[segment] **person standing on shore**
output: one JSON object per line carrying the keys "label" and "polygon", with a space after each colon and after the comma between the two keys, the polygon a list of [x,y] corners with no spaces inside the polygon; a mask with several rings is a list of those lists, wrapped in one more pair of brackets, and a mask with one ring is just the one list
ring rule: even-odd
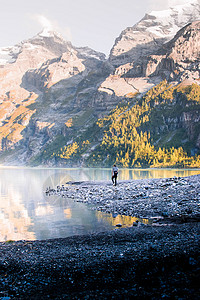
{"label": "person standing on shore", "polygon": [[113,185],[115,185],[116,187],[117,183],[118,169],[114,163],[112,171],[112,179]]}

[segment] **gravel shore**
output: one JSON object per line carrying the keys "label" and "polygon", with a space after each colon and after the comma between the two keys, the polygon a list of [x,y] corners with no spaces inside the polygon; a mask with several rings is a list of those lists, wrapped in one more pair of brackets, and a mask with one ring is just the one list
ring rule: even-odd
{"label": "gravel shore", "polygon": [[200,272],[199,245],[200,225],[199,221],[200,209],[200,175],[183,178],[157,179],[120,182],[116,188],[107,183],[69,183],[65,186],[48,189],[47,194],[51,195],[56,193],[64,197],[91,204],[91,209],[118,214],[123,214],[151,219],[152,225],[133,224],[134,226],[96,234],[43,241],[14,241],[0,243],[0,299],[199,299],[200,292],[199,279]]}
{"label": "gravel shore", "polygon": [[92,209],[108,213],[112,213],[112,215],[117,216],[117,214],[141,218],[150,218],[156,222],[168,221],[169,218],[174,221],[179,219],[181,222],[190,219],[198,220],[200,216],[200,175],[194,175],[196,176],[182,177],[177,178],[177,177],[162,179],[148,179],[129,181],[122,181],[116,186],[112,186],[110,182],[69,182],[65,185],[47,189],[46,194],[50,196],[55,194],[69,199],[70,198],[77,202],[85,203],[90,205]]}

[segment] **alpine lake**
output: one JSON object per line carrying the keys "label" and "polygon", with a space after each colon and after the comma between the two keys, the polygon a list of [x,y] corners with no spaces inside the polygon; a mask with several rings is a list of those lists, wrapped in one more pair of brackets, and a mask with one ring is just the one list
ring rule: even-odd
{"label": "alpine lake", "polygon": [[[29,168],[7,167],[0,167],[0,241],[21,240],[41,240],[57,238],[64,238],[70,236],[79,235],[115,229],[117,223],[122,223],[124,227],[132,225],[136,218],[119,215],[115,218],[110,214],[103,213],[95,210],[91,210],[89,206],[71,199],[62,198],[61,196],[55,195],[48,197],[45,192],[48,187],[65,186],[67,182],[92,181],[105,181],[110,182],[112,188],[111,175],[111,169],[85,168]],[[193,175],[200,174],[200,169],[120,169],[119,172],[118,180],[135,180],[145,178],[160,178],[183,177]]]}

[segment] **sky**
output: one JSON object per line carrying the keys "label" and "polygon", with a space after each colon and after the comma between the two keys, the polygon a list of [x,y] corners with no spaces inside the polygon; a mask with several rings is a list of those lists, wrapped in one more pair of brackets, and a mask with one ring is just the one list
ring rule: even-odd
{"label": "sky", "polygon": [[104,53],[108,55],[114,43],[116,38],[120,35],[121,31],[137,23],[145,14],[154,10],[160,10],[165,9],[176,4],[183,4],[189,0],[101,0],[0,0],[0,47],[11,46],[32,37],[41,31],[44,27],[48,27],[62,34],[64,38],[71,41],[74,46],[87,46],[93,49]]}

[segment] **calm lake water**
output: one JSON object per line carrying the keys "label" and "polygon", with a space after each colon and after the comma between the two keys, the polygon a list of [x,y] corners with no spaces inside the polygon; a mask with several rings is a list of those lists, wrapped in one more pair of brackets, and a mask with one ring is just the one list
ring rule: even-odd
{"label": "calm lake water", "polygon": [[[64,237],[102,231],[109,229],[113,229],[117,223],[121,223],[127,226],[132,224],[136,219],[131,217],[121,216],[114,218],[108,214],[90,210],[87,205],[56,196],[47,197],[44,192],[48,186],[53,187],[64,184],[69,181],[88,181],[92,180],[97,181],[106,180],[110,181],[111,173],[111,169],[44,169],[22,168],[0,168],[0,241],[13,240],[38,240]],[[186,176],[200,174],[200,169],[196,170],[182,170],[156,169],[152,170],[130,169],[121,169],[119,173],[119,181],[123,180],[147,178],[163,178],[177,176]]]}

